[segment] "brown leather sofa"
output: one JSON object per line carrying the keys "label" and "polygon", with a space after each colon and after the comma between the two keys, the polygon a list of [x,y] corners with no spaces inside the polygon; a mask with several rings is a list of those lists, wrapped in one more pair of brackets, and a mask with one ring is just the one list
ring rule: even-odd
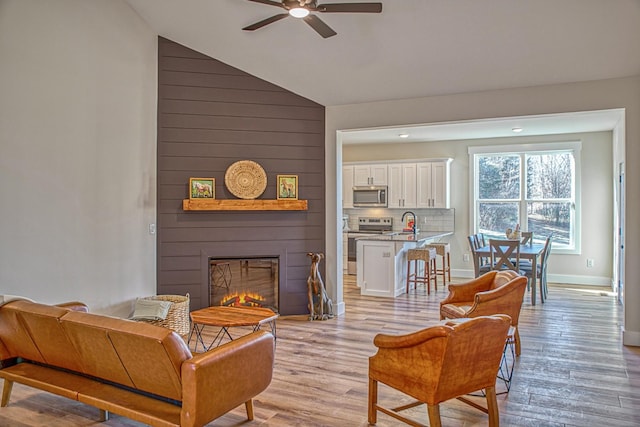
{"label": "brown leather sofa", "polygon": [[110,412],[153,426],[202,426],[244,403],[249,420],[253,419],[252,398],[266,389],[271,382],[274,360],[274,337],[266,331],[258,331],[207,352],[193,355],[182,338],[172,330],[149,324],[87,313],[85,306],[79,303],[56,306],[18,300],[0,306],[0,376],[4,381],[1,407],[8,405],[13,382],[20,383],[88,404],[99,409],[104,420]]}

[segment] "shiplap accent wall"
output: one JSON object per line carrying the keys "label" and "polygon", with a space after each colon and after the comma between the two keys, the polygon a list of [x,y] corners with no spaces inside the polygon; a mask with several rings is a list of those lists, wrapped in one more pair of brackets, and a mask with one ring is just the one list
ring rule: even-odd
{"label": "shiplap accent wall", "polygon": [[[280,260],[280,314],[307,314],[306,281],[311,263],[306,252],[325,252],[324,107],[272,84],[164,38],[158,38],[158,177],[157,260],[158,294],[191,294],[191,310],[208,306],[208,258],[277,256]],[[299,198],[308,200],[309,211],[248,211],[186,212],[182,210],[182,200],[188,197],[189,177],[215,177],[215,198],[220,199],[235,199],[224,184],[225,170],[237,160],[253,160],[263,167],[267,175],[267,187],[261,199],[276,199],[276,175],[281,174],[299,175]]]}

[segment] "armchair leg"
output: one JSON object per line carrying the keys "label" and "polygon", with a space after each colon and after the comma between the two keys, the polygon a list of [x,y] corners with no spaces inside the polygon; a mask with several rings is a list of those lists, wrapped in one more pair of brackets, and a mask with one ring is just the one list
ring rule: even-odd
{"label": "armchair leg", "polygon": [[0,406],[2,407],[6,407],[7,406],[10,399],[11,394],[12,390],[13,382],[6,379],[4,379],[4,383],[2,397]]}
{"label": "armchair leg", "polygon": [[499,416],[498,405],[497,403],[495,386],[489,387],[485,389],[488,411],[489,427],[499,427]]}
{"label": "armchair leg", "polygon": [[441,427],[441,420],[440,416],[439,405],[437,404],[433,405],[427,404],[428,413],[429,421],[429,426],[432,427]]}
{"label": "armchair leg", "polygon": [[368,407],[368,423],[371,425],[375,425],[377,421],[377,410],[378,388],[378,382],[370,377],[369,380],[369,394],[368,398],[369,402]]}
{"label": "armchair leg", "polygon": [[515,348],[516,356],[519,357],[521,353],[521,345],[520,340],[518,327],[515,327],[514,342],[515,340]]}
{"label": "armchair leg", "polygon": [[251,399],[245,402],[245,406],[247,414],[247,417],[249,421],[252,421],[254,418],[253,403]]}

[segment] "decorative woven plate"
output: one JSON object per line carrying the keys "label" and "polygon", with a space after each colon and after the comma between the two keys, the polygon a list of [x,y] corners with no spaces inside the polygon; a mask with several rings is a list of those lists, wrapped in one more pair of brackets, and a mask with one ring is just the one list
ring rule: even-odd
{"label": "decorative woven plate", "polygon": [[256,162],[248,160],[242,160],[234,163],[227,168],[225,175],[225,185],[230,192],[237,197],[243,199],[254,199],[261,195],[265,190],[267,185],[267,177],[263,168]]}

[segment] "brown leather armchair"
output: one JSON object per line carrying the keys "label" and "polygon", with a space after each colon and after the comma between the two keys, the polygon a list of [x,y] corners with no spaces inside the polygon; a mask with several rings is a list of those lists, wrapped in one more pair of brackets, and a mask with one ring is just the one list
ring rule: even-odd
{"label": "brown leather armchair", "polygon": [[511,324],[515,330],[514,335],[516,355],[520,356],[521,350],[520,339],[518,329],[518,324],[520,312],[527,285],[527,278],[510,269],[502,271],[491,271],[466,283],[449,285],[449,295],[440,302],[440,319],[468,318],[501,314],[505,314],[511,317]]}
{"label": "brown leather armchair", "polygon": [[[421,425],[397,413],[424,403],[427,405],[430,426],[441,426],[439,403],[456,398],[488,414],[490,426],[499,426],[499,416],[495,388],[496,378],[510,324],[508,316],[500,315],[489,317],[485,316],[443,323],[406,335],[397,336],[378,334],[373,341],[378,350],[369,360],[369,393],[368,420],[369,424],[376,424],[378,411],[411,425]],[[416,402],[390,409],[378,405],[378,383],[383,383],[416,399]],[[464,397],[464,395],[481,389],[485,390],[487,405],[486,409]]]}

